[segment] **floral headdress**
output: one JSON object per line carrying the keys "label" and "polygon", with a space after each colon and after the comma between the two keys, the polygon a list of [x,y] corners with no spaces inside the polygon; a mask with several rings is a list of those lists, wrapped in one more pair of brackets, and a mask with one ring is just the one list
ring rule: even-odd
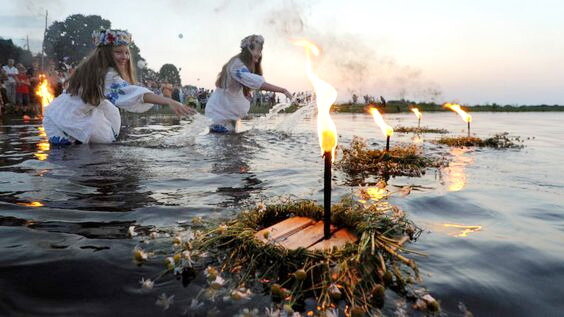
{"label": "floral headdress", "polygon": [[258,45],[260,45],[262,47],[264,43],[264,38],[260,35],[253,35],[255,34],[245,37],[241,42],[241,46],[240,44],[241,49],[248,48],[250,48],[252,44],[254,46],[252,47],[256,47]]}
{"label": "floral headdress", "polygon": [[92,35],[93,41],[96,46],[104,46],[109,45],[113,46],[128,45],[133,43],[131,34],[125,31],[108,29],[106,30],[94,31]]}

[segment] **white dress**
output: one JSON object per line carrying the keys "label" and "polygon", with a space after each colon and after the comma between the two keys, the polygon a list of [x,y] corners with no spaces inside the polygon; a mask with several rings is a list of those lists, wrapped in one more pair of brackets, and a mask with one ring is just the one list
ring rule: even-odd
{"label": "white dress", "polygon": [[264,84],[265,80],[262,76],[251,73],[249,70],[239,58],[235,58],[227,66],[228,73],[227,80],[223,83],[222,87],[217,87],[212,94],[206,104],[205,112],[206,116],[212,120],[212,124],[209,129],[214,132],[230,132],[234,131],[238,120],[246,116],[250,107],[250,101],[243,95],[243,86],[253,89],[258,89]]}
{"label": "white dress", "polygon": [[43,124],[46,133],[51,144],[63,145],[79,143],[109,143],[114,142],[119,134],[121,125],[121,117],[117,107],[133,112],[144,112],[150,109],[154,104],[143,103],[143,94],[151,93],[150,89],[130,84],[121,78],[118,72],[114,68],[109,68],[105,76],[104,93],[104,98],[97,107],[84,102],[79,96],[73,96],[65,92],[52,101],[45,109]]}

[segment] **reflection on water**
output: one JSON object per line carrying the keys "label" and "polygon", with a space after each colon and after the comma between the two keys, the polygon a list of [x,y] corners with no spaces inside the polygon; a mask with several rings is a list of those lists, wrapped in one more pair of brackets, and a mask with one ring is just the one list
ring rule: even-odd
{"label": "reflection on water", "polygon": [[473,163],[473,158],[464,154],[472,150],[469,148],[450,148],[450,155],[452,156],[452,160],[449,164],[449,166],[443,169],[443,181],[447,186],[447,190],[453,192],[459,191],[463,189],[467,182],[467,178],[465,170],[466,166]]}
{"label": "reflection on water", "polygon": [[29,207],[40,207],[45,206],[39,201],[31,201],[33,202],[23,203],[16,203],[19,205]]}
{"label": "reflection on water", "polygon": [[37,144],[37,149],[35,153],[34,154],[37,159],[41,161],[47,160],[48,156],[49,155],[45,152],[48,152],[50,148],[50,144],[48,141],[47,136],[42,125],[36,129],[40,132],[39,133],[40,140]]}
{"label": "reflection on water", "polygon": [[210,172],[222,176],[243,182],[237,186],[218,186],[217,193],[232,198],[219,204],[224,207],[238,205],[245,200],[249,198],[251,194],[260,192],[262,188],[262,183],[252,171],[248,162],[252,161],[254,157],[254,153],[260,150],[261,146],[257,143],[251,131],[234,134],[212,134],[208,135],[208,141],[206,148],[212,162]]}
{"label": "reflection on water", "polygon": [[482,230],[482,226],[476,225],[470,225],[450,224],[443,224],[443,226],[447,228],[451,228],[462,229],[462,231],[458,232],[452,232],[448,234],[457,237],[466,237],[471,233],[477,232]]}

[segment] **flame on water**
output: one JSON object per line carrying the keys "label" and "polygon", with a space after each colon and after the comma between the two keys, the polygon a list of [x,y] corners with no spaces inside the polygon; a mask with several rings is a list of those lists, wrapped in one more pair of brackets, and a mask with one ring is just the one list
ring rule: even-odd
{"label": "flame on water", "polygon": [[457,104],[446,103],[443,107],[444,107],[453,111],[457,112],[463,120],[463,121],[467,122],[471,122],[473,117],[459,107],[461,106]]}
{"label": "flame on water", "polygon": [[39,77],[39,83],[35,91],[35,94],[40,98],[40,102],[43,108],[44,107],[45,107],[53,101],[54,97],[53,91],[49,84],[49,82],[44,74],[40,74]]}
{"label": "flame on water", "polygon": [[414,107],[412,107],[411,110],[416,116],[419,120],[420,119],[422,118],[422,114],[419,110],[418,108]]}
{"label": "flame on water", "polygon": [[476,225],[469,225],[449,224],[447,223],[442,225],[445,227],[450,228],[454,228],[463,229],[460,233],[456,233],[452,234],[453,236],[458,237],[466,237],[471,233],[475,232],[480,231],[482,230],[482,226]]}
{"label": "flame on water", "polygon": [[311,55],[318,56],[320,52],[319,48],[313,43],[307,40],[303,39],[301,40],[294,41],[294,45],[304,47],[306,54],[306,73],[314,88],[318,113],[317,118],[317,130],[322,154],[330,151],[332,155],[332,159],[334,159],[335,149],[337,145],[337,131],[334,123],[330,116],[330,109],[337,97],[337,92],[335,88],[321,79],[314,73],[311,59]]}
{"label": "flame on water", "polygon": [[370,108],[369,111],[373,117],[374,120],[378,125],[385,136],[392,136],[393,134],[393,128],[386,123],[377,108]]}

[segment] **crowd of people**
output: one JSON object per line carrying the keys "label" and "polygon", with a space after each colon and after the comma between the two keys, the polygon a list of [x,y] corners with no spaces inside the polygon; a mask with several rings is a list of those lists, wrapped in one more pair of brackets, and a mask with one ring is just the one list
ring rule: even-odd
{"label": "crowd of people", "polygon": [[[0,114],[31,115],[39,115],[41,111],[39,98],[35,92],[40,81],[39,75],[44,74],[55,98],[59,96],[67,86],[67,82],[75,68],[68,66],[57,67],[55,62],[51,61],[47,63],[45,71],[41,71],[40,62],[35,60],[31,65],[25,65],[9,58],[6,63],[0,69]],[[205,110],[207,102],[214,90],[190,85],[176,85],[158,80],[153,79],[149,80],[142,80],[141,84],[156,94],[173,99],[183,104],[191,106],[200,111]],[[280,97],[273,92],[254,91],[251,104],[270,108],[281,101]],[[310,101],[312,96],[311,92],[299,92],[293,94],[293,100],[301,104]],[[290,102],[289,98],[285,98],[284,102]]]}
{"label": "crowd of people", "polygon": [[28,114],[35,115],[40,113],[39,103],[39,99],[35,92],[40,82],[40,74],[43,74],[48,81],[53,90],[53,95],[58,95],[64,90],[64,84],[70,75],[72,69],[66,70],[57,70],[54,62],[48,63],[45,71],[41,71],[39,61],[35,61],[30,65],[25,65],[12,59],[8,59],[6,63],[0,69],[0,114],[12,113],[15,114]]}

